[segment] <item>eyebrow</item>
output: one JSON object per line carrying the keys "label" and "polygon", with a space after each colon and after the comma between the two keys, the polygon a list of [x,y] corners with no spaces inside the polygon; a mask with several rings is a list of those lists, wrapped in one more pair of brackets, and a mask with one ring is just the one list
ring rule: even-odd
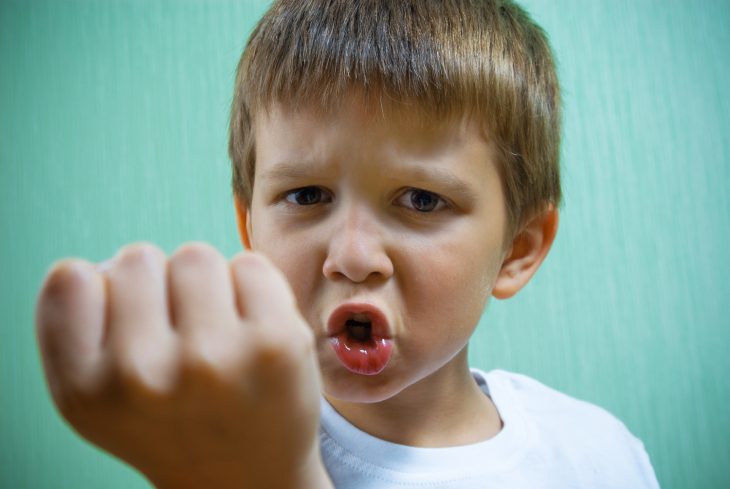
{"label": "eyebrow", "polygon": [[319,172],[316,165],[304,164],[300,164],[289,161],[283,161],[276,164],[271,168],[262,173],[260,178],[264,180],[271,180],[275,181],[283,179],[287,180],[307,178]]}
{"label": "eyebrow", "polygon": [[445,189],[450,193],[457,194],[468,199],[472,200],[476,199],[476,193],[472,186],[455,175],[447,169],[428,167],[417,167],[410,168],[404,172],[410,180],[429,182],[437,182],[439,189]]}

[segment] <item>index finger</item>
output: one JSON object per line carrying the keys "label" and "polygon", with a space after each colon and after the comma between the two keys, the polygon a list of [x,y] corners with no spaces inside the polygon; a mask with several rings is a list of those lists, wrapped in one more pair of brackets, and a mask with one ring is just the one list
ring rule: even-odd
{"label": "index finger", "polygon": [[88,382],[97,371],[100,363],[105,322],[106,297],[104,280],[91,263],[78,259],[68,259],[56,263],[48,273],[40,291],[35,313],[36,332],[48,383],[55,397],[66,387],[79,387]]}

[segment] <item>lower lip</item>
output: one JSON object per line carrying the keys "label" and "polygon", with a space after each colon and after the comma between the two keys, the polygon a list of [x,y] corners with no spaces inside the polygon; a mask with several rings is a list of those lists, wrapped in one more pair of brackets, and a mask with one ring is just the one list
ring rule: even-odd
{"label": "lower lip", "polygon": [[360,341],[350,337],[347,332],[343,332],[334,336],[330,337],[330,344],[335,352],[339,360],[346,369],[353,373],[361,375],[376,375],[383,371],[390,359],[393,346],[393,340],[374,336],[365,341]]}

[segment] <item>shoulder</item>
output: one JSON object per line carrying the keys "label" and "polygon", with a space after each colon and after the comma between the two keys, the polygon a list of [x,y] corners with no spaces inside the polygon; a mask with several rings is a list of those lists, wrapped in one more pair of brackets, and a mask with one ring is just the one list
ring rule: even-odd
{"label": "shoulder", "polygon": [[603,427],[611,429],[626,430],[625,426],[616,417],[606,410],[594,404],[570,396],[546,385],[526,375],[500,370],[494,370],[487,373],[482,372],[489,388],[496,395],[509,395],[527,411],[540,418],[545,417],[554,422],[559,422],[563,419],[570,420],[572,424],[579,422],[590,422],[592,426],[598,428]]}
{"label": "shoulder", "polygon": [[[630,481],[643,483],[632,487],[658,487],[652,466],[642,442],[632,434],[623,422],[606,410],[594,404],[567,395],[525,375],[499,370],[491,371],[487,373],[475,370],[476,375],[482,375],[494,402],[501,414],[503,410],[518,411],[534,429],[536,446],[542,451],[572,466],[587,477],[592,473],[603,477],[622,478],[617,483]],[[504,413],[508,417],[514,413]]]}
{"label": "shoulder", "polygon": [[513,408],[519,407],[532,422],[537,424],[542,434],[548,434],[556,441],[566,439],[572,442],[580,440],[591,442],[599,438],[604,443],[630,444],[637,440],[620,420],[606,410],[594,404],[574,398],[525,375],[499,370],[483,373],[495,404]]}

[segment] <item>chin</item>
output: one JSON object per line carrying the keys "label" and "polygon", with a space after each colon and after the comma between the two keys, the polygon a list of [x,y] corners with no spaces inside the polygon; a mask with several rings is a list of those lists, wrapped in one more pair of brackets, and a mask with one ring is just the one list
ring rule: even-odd
{"label": "chin", "polygon": [[395,396],[403,390],[404,386],[394,380],[394,376],[390,375],[387,368],[379,374],[370,376],[354,374],[341,367],[328,370],[322,368],[323,384],[323,392],[326,397],[344,402],[369,404],[385,401]]}

